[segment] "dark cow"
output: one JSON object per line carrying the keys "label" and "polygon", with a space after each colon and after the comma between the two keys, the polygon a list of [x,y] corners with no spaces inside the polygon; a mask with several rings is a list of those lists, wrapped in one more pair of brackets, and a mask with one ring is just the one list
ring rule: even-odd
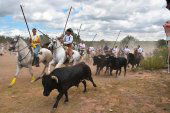
{"label": "dark cow", "polygon": [[129,53],[127,57],[128,63],[129,64],[133,65],[132,66],[132,70],[134,67],[134,66],[138,67],[140,63],[141,59],[142,58],[134,55],[135,54]]}
{"label": "dark cow", "polygon": [[86,81],[84,80],[88,80],[91,81],[94,87],[96,87],[96,85],[93,80],[91,75],[92,75],[90,67],[83,62],[82,62],[78,64],[77,65],[68,67],[58,68],[51,72],[50,75],[46,75],[46,74],[42,76],[42,84],[44,88],[43,95],[45,96],[49,96],[52,90],[57,89],[59,93],[56,99],[56,101],[54,105],[53,106],[52,112],[54,112],[57,107],[59,102],[63,95],[66,97],[65,102],[68,102],[68,89],[73,86],[77,86],[78,88],[79,83],[82,82],[84,86],[84,91],[82,92],[86,92]]}
{"label": "dark cow", "polygon": [[115,70],[116,70],[116,78],[118,73],[118,71],[120,76],[121,72],[121,68],[124,67],[124,77],[126,74],[127,62],[126,58],[122,57],[119,57],[117,58],[113,56],[109,56],[109,58],[107,58],[107,59],[109,63],[110,71],[110,75],[112,75],[112,71]]}
{"label": "dark cow", "polygon": [[96,65],[96,75],[99,75],[101,70],[106,66],[106,68],[108,68],[108,64],[107,57],[108,57],[110,56],[101,55],[97,55],[99,56],[94,56],[93,59],[93,65]]}

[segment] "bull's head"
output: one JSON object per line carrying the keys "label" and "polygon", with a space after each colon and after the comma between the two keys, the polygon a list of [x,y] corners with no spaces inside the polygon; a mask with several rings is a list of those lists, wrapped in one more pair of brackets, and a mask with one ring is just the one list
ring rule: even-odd
{"label": "bull's head", "polygon": [[93,59],[93,65],[97,65],[97,63],[101,61],[102,58],[99,56],[94,56]]}
{"label": "bull's head", "polygon": [[57,89],[58,83],[58,78],[56,76],[52,76],[45,74],[41,77],[39,77],[34,81],[40,80],[38,79],[42,79],[42,84],[44,89],[43,94],[45,96],[49,96],[51,92],[53,89]]}

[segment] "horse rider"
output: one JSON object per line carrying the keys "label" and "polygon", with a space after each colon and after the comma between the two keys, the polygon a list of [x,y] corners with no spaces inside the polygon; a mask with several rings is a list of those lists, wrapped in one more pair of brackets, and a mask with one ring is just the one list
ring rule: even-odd
{"label": "horse rider", "polygon": [[128,55],[130,52],[130,48],[129,50],[128,46],[125,46],[124,51],[125,57],[126,59]]}
{"label": "horse rider", "polygon": [[85,42],[84,44],[82,40],[79,45],[79,50],[81,57],[83,55],[86,48]]}
{"label": "horse rider", "polygon": [[143,51],[144,53],[143,48],[140,47],[140,45],[138,45],[137,49],[137,53],[143,57]]}
{"label": "horse rider", "polygon": [[34,27],[32,30],[31,43],[32,46],[34,50],[34,58],[33,65],[36,65],[34,66],[39,67],[39,59],[38,54],[40,50],[41,46],[40,45],[40,40],[41,42],[40,37],[37,33],[37,31]]}
{"label": "horse rider", "polygon": [[112,52],[115,56],[117,58],[119,53],[119,49],[116,45],[112,50]]}
{"label": "horse rider", "polygon": [[73,39],[73,35],[72,37],[73,32],[71,28],[70,28],[66,30],[66,35],[64,37],[64,45],[67,46],[67,52],[66,50],[67,58],[69,58],[69,62],[71,62],[73,58],[72,59],[73,52],[72,47]]}
{"label": "horse rider", "polygon": [[103,49],[104,53],[107,54],[109,50],[109,47],[107,45],[106,43]]}

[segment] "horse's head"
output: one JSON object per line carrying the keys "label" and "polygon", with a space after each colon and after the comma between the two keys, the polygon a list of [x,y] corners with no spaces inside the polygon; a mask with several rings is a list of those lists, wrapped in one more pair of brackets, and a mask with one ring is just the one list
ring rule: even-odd
{"label": "horse's head", "polygon": [[50,50],[54,50],[56,48],[60,47],[61,43],[59,39],[57,38],[53,39],[55,38],[51,39],[50,43],[48,47]]}
{"label": "horse's head", "polygon": [[18,46],[18,42],[20,37],[19,36],[15,36],[17,37],[14,37],[12,41],[11,41],[9,45],[9,49],[7,50],[11,51],[15,51]]}
{"label": "horse's head", "polygon": [[51,38],[50,43],[48,46],[49,49],[52,50],[53,50],[54,46],[55,48],[56,43],[56,39],[52,39]]}

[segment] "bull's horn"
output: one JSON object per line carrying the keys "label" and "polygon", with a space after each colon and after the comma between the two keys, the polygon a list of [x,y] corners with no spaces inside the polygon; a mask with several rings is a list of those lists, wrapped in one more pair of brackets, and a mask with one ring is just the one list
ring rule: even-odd
{"label": "bull's horn", "polygon": [[55,76],[51,76],[52,79],[56,80],[56,82],[58,82],[58,78]]}

